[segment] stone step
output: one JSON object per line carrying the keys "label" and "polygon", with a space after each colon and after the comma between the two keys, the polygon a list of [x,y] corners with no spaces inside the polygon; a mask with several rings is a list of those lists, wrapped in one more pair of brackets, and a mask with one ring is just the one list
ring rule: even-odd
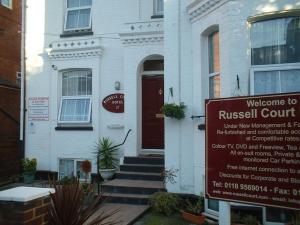
{"label": "stone step", "polygon": [[119,179],[124,179],[141,180],[147,180],[158,181],[162,181],[163,179],[163,175],[162,177],[161,173],[152,173],[134,172],[121,171],[117,173],[116,174],[116,178]]}
{"label": "stone step", "polygon": [[157,157],[159,156],[152,157],[140,156],[138,157],[125,157],[124,160],[124,164],[142,164],[159,165],[164,165],[164,157]]}
{"label": "stone step", "polygon": [[130,204],[141,205],[146,205],[150,202],[149,201],[151,195],[133,194],[114,193],[110,193],[104,192],[106,193],[101,193],[102,197],[106,198],[105,199],[105,202],[112,203]]}
{"label": "stone step", "polygon": [[137,180],[119,179],[115,179],[111,181],[109,181],[101,185],[101,192],[113,193],[130,194],[135,194],[150,195],[156,192],[165,190],[164,187],[163,183],[160,181],[151,181]]}
{"label": "stone step", "polygon": [[124,165],[120,165],[120,171],[135,172],[153,173],[160,173],[164,171],[164,167],[163,165],[159,165],[141,164],[122,164]]}

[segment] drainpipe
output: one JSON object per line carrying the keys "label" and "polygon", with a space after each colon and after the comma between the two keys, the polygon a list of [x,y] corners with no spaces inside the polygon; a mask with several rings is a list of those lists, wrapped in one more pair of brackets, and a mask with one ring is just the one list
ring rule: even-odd
{"label": "drainpipe", "polygon": [[22,158],[25,158],[25,140],[26,120],[26,64],[25,59],[26,61],[25,54],[25,42],[26,24],[25,26],[26,20],[26,0],[22,0],[22,11],[21,9],[22,16],[21,27],[22,25],[21,40],[21,76],[22,74],[21,83],[21,94],[20,98],[21,103],[20,112],[21,121],[20,138],[22,145]]}

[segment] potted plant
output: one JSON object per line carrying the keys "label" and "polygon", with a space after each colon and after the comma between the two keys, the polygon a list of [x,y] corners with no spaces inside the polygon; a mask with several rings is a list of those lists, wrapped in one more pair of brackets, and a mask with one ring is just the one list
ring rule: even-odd
{"label": "potted plant", "polygon": [[173,103],[167,103],[163,105],[162,110],[163,114],[167,117],[174,118],[178,120],[183,119],[185,116],[184,110],[185,106],[184,104],[180,104],[180,105]]}
{"label": "potted plant", "polygon": [[22,160],[23,169],[23,173],[24,183],[31,183],[33,182],[36,171],[37,161],[35,158],[32,159],[26,158]]}
{"label": "potted plant", "polygon": [[114,174],[118,165],[119,161],[118,154],[118,150],[117,146],[108,138],[104,137],[101,140],[100,138],[98,142],[96,145],[96,155],[98,159],[99,167],[99,171],[103,179],[106,180],[110,179]]}
{"label": "potted plant", "polygon": [[184,209],[182,211],[181,209],[182,216],[184,219],[192,223],[197,224],[203,224],[205,221],[205,216],[201,214],[204,210],[204,198],[201,194],[196,202],[192,202],[189,200],[186,201],[186,205]]}

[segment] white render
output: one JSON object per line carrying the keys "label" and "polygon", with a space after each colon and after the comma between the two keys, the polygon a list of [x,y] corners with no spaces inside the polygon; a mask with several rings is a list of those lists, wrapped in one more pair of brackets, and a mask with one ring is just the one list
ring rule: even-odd
{"label": "white render", "polygon": [[8,201],[23,202],[27,202],[32,200],[50,195],[50,193],[55,193],[55,190],[52,188],[42,188],[32,187],[28,187],[20,186],[22,187],[18,187],[5,190],[0,192],[0,200],[3,201]]}
{"label": "white render", "polygon": [[[58,159],[63,158],[93,160],[93,172],[96,173],[95,158],[92,153],[94,144],[100,136],[110,137],[118,143],[122,141],[128,130],[132,129],[127,141],[120,151],[121,163],[124,156],[136,156],[143,152],[141,146],[141,66],[146,59],[164,59],[164,96],[167,103],[169,95],[169,88],[173,88],[175,103],[183,102],[186,106],[186,118],[180,121],[165,118],[165,169],[179,169],[175,184],[167,184],[167,189],[171,192],[197,194],[204,193],[205,155],[205,131],[197,129],[199,124],[204,124],[206,118],[196,118],[192,120],[190,116],[205,116],[204,101],[208,96],[208,83],[204,75],[208,73],[205,44],[211,27],[219,26],[220,39],[221,97],[229,97],[237,95],[251,95],[251,68],[250,27],[248,19],[262,14],[300,9],[300,1],[294,0],[164,0],[164,18],[151,19],[153,12],[152,0],[116,0],[112,1],[94,0],[92,8],[92,36],[60,38],[64,26],[65,6],[62,0],[27,0],[26,55],[27,99],[31,97],[49,97],[49,121],[34,121],[31,128],[27,116],[26,127],[26,156],[38,158],[38,170],[58,171]],[[60,94],[60,85],[59,78],[61,71],[69,68],[92,68],[93,79],[92,98],[92,121],[93,131],[56,131]],[[102,99],[108,95],[117,92],[125,93],[125,112],[121,114],[110,113],[101,106]],[[235,93],[237,73],[239,75],[241,88],[239,93]],[[115,91],[114,85],[115,81],[121,81],[121,91]],[[220,213],[228,211],[228,207],[221,202]],[[228,222],[228,214],[224,220]]]}

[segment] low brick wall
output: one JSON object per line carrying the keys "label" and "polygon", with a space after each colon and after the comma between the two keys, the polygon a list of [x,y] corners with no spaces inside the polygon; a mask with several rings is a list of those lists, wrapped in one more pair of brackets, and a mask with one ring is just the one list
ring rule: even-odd
{"label": "low brick wall", "polygon": [[50,196],[44,197],[34,200],[27,202],[0,201],[0,225],[44,225],[48,224],[48,208],[50,205]]}
{"label": "low brick wall", "polygon": [[[5,199],[0,201],[0,225],[45,225],[49,224],[49,210],[51,199],[50,201],[49,190],[48,195],[41,197],[36,198],[28,201],[24,201],[19,199],[15,200],[7,200]],[[0,199],[1,199],[1,191],[0,193]]]}

